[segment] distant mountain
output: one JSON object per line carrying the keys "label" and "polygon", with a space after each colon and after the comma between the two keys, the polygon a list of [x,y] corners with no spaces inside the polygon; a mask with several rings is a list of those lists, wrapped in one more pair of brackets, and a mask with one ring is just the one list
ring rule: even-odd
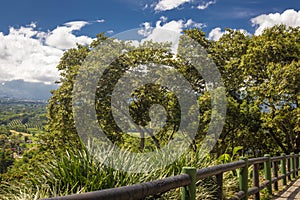
{"label": "distant mountain", "polygon": [[37,100],[47,100],[49,99],[51,95],[50,91],[57,88],[59,86],[52,84],[54,85],[49,85],[41,83],[38,83],[26,82],[23,80],[14,80],[10,81],[0,82],[0,97],[8,97],[20,99]]}

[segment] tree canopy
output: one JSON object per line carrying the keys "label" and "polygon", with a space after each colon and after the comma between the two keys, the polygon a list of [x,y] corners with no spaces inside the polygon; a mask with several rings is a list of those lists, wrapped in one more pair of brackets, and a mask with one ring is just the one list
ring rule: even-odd
{"label": "tree canopy", "polygon": [[[300,28],[291,28],[280,25],[265,30],[260,36],[248,36],[239,31],[227,29],[226,33],[217,41],[207,40],[204,32],[198,29],[187,30],[183,33],[198,42],[207,52],[209,57],[213,59],[221,74],[226,89],[227,101],[227,113],[223,130],[214,151],[218,155],[232,152],[236,146],[242,146],[243,153],[262,154],[266,152],[276,153],[281,152],[289,153],[289,151],[299,152],[300,146],[300,116],[299,101],[300,63],[299,59],[300,51]],[[129,42],[113,41],[114,51],[107,52],[107,56],[112,56],[126,48],[130,50],[111,63],[110,68],[104,72],[108,75],[99,79],[95,102],[98,122],[111,141],[126,148],[130,146],[140,151],[144,151],[148,148],[159,148],[170,141],[178,129],[180,118],[178,100],[173,93],[161,85],[149,84],[139,88],[133,93],[129,110],[131,116],[138,125],[147,126],[151,120],[149,110],[153,105],[160,104],[167,113],[167,122],[161,131],[155,134],[135,126],[129,128],[141,136],[148,135],[149,137],[136,138],[123,133],[121,128],[114,121],[110,104],[112,96],[112,90],[119,79],[128,70],[140,65],[149,66],[154,63],[174,67],[188,79],[198,96],[198,103],[200,111],[199,126],[191,145],[193,149],[199,148],[208,128],[211,117],[211,94],[207,91],[204,79],[186,62],[173,54],[169,44],[158,44],[151,41],[143,44],[143,52]],[[43,147],[50,149],[59,149],[75,145],[82,147],[75,127],[72,106],[72,92],[74,88],[74,83],[79,70],[89,53],[104,41],[113,39],[100,34],[90,46],[78,46],[65,52],[58,66],[61,76],[59,81],[60,87],[54,91],[48,105],[48,133],[44,138]],[[186,53],[185,49],[177,50]],[[141,71],[140,76],[145,72]]]}

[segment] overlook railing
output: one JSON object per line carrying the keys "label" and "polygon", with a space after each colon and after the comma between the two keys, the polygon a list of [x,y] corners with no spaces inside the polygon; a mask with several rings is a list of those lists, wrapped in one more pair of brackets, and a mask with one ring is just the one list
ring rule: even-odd
{"label": "overlook railing", "polygon": [[[247,200],[249,195],[254,195],[255,200],[260,200],[260,191],[265,188],[270,195],[272,195],[272,190],[278,190],[278,181],[282,179],[282,183],[285,187],[287,184],[287,179],[295,179],[298,175],[300,163],[300,154],[291,153],[290,155],[281,154],[281,156],[271,157],[267,154],[263,157],[249,159],[244,157],[238,161],[209,167],[207,168],[199,169],[188,167],[184,167],[181,175],[174,176],[158,180],[116,188],[107,189],[91,192],[60,197],[49,198],[43,200],[137,200],[154,195],[163,193],[176,188],[181,188],[181,200],[196,200],[196,182],[201,179],[209,177],[215,177],[218,188],[218,199],[223,199],[223,173],[229,171],[239,169],[238,173],[239,179],[239,192],[234,195],[230,199],[234,200],[239,199]],[[248,177],[248,173],[250,165],[253,165],[253,187],[249,188]],[[260,183],[259,170],[261,164],[264,168],[264,181]]]}

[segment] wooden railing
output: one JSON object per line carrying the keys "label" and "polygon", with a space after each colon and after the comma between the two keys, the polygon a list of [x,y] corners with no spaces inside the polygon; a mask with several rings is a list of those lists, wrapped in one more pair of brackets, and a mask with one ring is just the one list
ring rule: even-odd
{"label": "wooden railing", "polygon": [[[223,199],[223,173],[229,171],[239,169],[238,173],[239,179],[239,189],[240,191],[230,198],[233,200],[238,199],[247,200],[249,195],[254,195],[255,200],[260,200],[260,191],[265,188],[270,195],[272,195],[272,190],[278,190],[278,181],[282,179],[282,183],[285,187],[287,184],[287,179],[295,179],[298,175],[300,163],[300,154],[291,153],[290,155],[281,154],[281,156],[273,157],[266,155],[263,157],[249,159],[244,157],[238,161],[209,167],[207,168],[199,169],[188,167],[184,167],[181,175],[174,176],[163,179],[127,186],[85,193],[45,199],[43,200],[136,200],[158,194],[161,194],[173,189],[181,188],[181,200],[196,200],[196,182],[203,178],[212,177],[216,177],[216,181],[218,186],[218,199]],[[249,188],[248,174],[250,165],[253,165],[253,187]],[[259,170],[263,164],[264,171],[264,181],[260,183]]]}

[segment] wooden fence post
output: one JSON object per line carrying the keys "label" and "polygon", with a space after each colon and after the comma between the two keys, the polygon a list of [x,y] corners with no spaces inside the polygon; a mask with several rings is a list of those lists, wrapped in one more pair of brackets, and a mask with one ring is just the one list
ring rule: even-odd
{"label": "wooden fence post", "polygon": [[299,173],[298,174],[299,164],[299,154],[295,154],[296,156],[295,160],[296,164],[296,177],[298,177]]}
{"label": "wooden fence post", "polygon": [[[300,168],[300,153],[298,153],[299,157],[298,158],[298,167],[297,172]],[[299,173],[299,172],[298,171],[298,173]]]}
{"label": "wooden fence post", "polygon": [[240,158],[240,160],[244,160],[245,162],[245,166],[244,168],[240,168],[239,173],[239,190],[244,191],[245,193],[245,198],[244,196],[243,200],[248,200],[248,159],[247,157],[244,157]]}
{"label": "wooden fence post", "polygon": [[293,157],[289,158],[291,159],[291,164],[292,174],[292,178],[295,179],[296,177],[296,165],[295,154],[293,153],[289,154]]}
{"label": "wooden fence post", "polygon": [[184,187],[182,187],[181,194],[181,200],[196,200],[196,168],[192,167],[183,167],[182,172],[182,173],[190,175],[190,176],[192,180],[191,184]]}
{"label": "wooden fence post", "polygon": [[286,155],[287,154],[283,153],[280,155],[284,157],[281,161],[281,167],[280,165],[281,169],[281,174],[285,175],[285,176],[282,180],[283,185],[287,185],[287,178],[286,174],[287,176],[286,167]]}
{"label": "wooden fence post", "polygon": [[[273,176],[277,178],[278,178],[278,162],[276,161],[277,162],[273,162]],[[278,182],[277,180],[274,184],[274,190],[277,191],[278,191]]]}
{"label": "wooden fence post", "polygon": [[268,158],[268,160],[264,162],[264,167],[265,179],[269,181],[269,185],[267,186],[267,190],[270,195],[272,195],[272,184],[271,180],[272,182],[271,167],[271,162],[270,155],[268,154],[266,154],[263,156]]}
{"label": "wooden fence post", "polygon": [[223,199],[223,173],[218,174],[216,175],[216,179],[218,187],[217,191],[218,193],[218,199],[222,199],[221,200]]}
{"label": "wooden fence post", "polygon": [[289,175],[287,176],[289,181],[291,181],[291,173],[290,172],[292,171],[291,166],[291,160],[289,157],[287,160],[287,171]]}
{"label": "wooden fence post", "polygon": [[[253,178],[254,186],[258,188],[259,188],[259,164],[254,164],[253,167]],[[258,191],[258,192],[254,194],[254,199],[256,200],[260,200],[260,191]]]}

